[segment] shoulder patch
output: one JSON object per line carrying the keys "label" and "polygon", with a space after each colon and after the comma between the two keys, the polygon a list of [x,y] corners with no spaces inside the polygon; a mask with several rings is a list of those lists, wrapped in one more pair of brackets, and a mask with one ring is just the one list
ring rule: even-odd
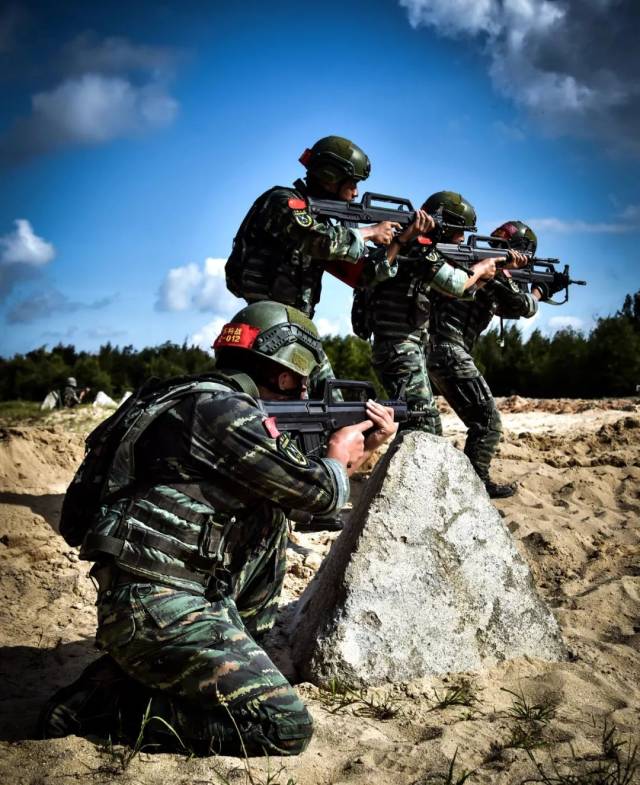
{"label": "shoulder patch", "polygon": [[307,459],[303,453],[296,446],[289,433],[281,433],[277,439],[277,448],[279,453],[298,465],[303,466],[309,465]]}
{"label": "shoulder patch", "polygon": [[313,225],[313,219],[311,215],[306,210],[293,210],[294,218],[299,225],[305,228],[307,228]]}
{"label": "shoulder patch", "polygon": [[307,204],[305,200],[300,198],[292,197],[288,200],[288,205],[291,209],[298,210],[306,210]]}

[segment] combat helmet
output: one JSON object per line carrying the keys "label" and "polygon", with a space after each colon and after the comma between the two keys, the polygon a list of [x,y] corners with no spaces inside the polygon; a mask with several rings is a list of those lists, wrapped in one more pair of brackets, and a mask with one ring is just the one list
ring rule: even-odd
{"label": "combat helmet", "polygon": [[477,231],[476,222],[476,212],[472,205],[460,193],[449,191],[440,191],[433,194],[424,202],[422,209],[435,218],[441,217],[442,229],[447,230],[454,229],[471,232]]}
{"label": "combat helmet", "polygon": [[258,358],[266,358],[302,376],[309,376],[320,362],[323,354],[322,345],[315,326],[303,313],[293,307],[270,301],[262,301],[250,304],[237,313],[229,323],[225,324],[213,345],[218,366],[227,365],[229,359],[227,352],[247,352]]}
{"label": "combat helmet", "polygon": [[340,136],[328,136],[322,138],[315,143],[311,149],[307,148],[299,159],[310,175],[323,183],[333,184],[337,185],[347,179],[352,179],[357,182],[368,178],[371,170],[370,160],[363,150],[348,139]]}
{"label": "combat helmet", "polygon": [[513,220],[504,223],[493,231],[491,236],[500,238],[509,242],[509,247],[520,252],[535,254],[537,247],[537,236],[529,226],[522,222],[517,220]]}
{"label": "combat helmet", "polygon": [[77,387],[77,382],[75,377],[68,377],[66,380],[66,385],[70,387]]}

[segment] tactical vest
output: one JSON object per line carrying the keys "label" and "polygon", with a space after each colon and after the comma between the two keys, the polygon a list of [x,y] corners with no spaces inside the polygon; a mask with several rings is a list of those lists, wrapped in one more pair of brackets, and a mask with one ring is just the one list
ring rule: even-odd
{"label": "tactical vest", "polygon": [[299,199],[305,199],[304,183],[296,180],[295,189],[277,186],[262,194],[254,203],[245,217],[234,239],[231,253],[225,266],[226,286],[235,296],[243,298],[248,302],[271,300],[295,307],[311,317],[321,294],[321,283],[324,267],[307,254],[289,243],[279,235],[278,215],[275,211],[280,208],[273,199],[276,193]]}
{"label": "tactical vest", "polygon": [[403,256],[398,259],[398,272],[396,276],[375,286],[367,302],[368,325],[376,340],[405,340],[411,337],[418,341],[428,324],[429,314],[429,285],[424,279],[424,260]]}
{"label": "tactical vest", "polygon": [[497,309],[497,305],[494,299],[488,296],[479,289],[474,300],[454,300],[434,291],[430,292],[431,306],[430,331],[432,344],[442,342],[452,342],[471,352],[479,335],[489,324]]}
{"label": "tactical vest", "polygon": [[[215,509],[203,497],[201,483],[177,482],[173,484],[142,485],[136,480],[135,447],[143,433],[162,415],[181,402],[186,396],[204,393],[225,393],[243,389],[256,397],[258,392],[248,376],[241,375],[226,377],[219,375],[177,380],[174,384],[168,383],[162,388],[144,399],[143,404],[132,408],[126,423],[126,431],[115,448],[100,492],[101,504],[91,521],[82,543],[79,558],[103,563],[111,562],[121,569],[143,580],[150,580],[196,593],[203,593],[217,570],[223,570],[227,566],[224,552],[225,535],[236,522],[235,516]],[[90,478],[82,475],[86,460],[71,484],[89,482]],[[103,449],[109,442],[108,429],[101,440]]]}
{"label": "tactical vest", "polygon": [[455,343],[471,353],[480,335],[489,325],[494,315],[498,313],[505,318],[531,317],[535,312],[538,304],[528,292],[521,290],[517,283],[512,280],[494,279],[485,286],[478,289],[473,300],[450,299],[437,292],[431,291],[431,310],[430,329],[432,346],[444,342]]}

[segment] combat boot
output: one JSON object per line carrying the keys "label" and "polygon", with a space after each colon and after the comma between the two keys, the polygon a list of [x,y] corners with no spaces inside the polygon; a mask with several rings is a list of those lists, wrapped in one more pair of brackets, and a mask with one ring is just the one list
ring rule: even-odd
{"label": "combat boot", "polygon": [[109,655],[105,655],[89,665],[73,683],[58,690],[43,708],[40,714],[37,731],[40,738],[59,738],[69,735],[89,735],[117,737],[120,722],[121,696],[137,692],[137,684],[121,670]]}
{"label": "combat boot", "polygon": [[507,498],[513,496],[517,491],[517,487],[516,483],[503,484],[499,484],[487,479],[485,483],[485,487],[490,498],[494,499],[497,498]]}

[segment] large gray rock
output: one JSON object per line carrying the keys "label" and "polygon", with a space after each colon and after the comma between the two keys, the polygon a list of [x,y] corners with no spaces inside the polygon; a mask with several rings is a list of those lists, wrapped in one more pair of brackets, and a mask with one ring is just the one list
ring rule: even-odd
{"label": "large gray rock", "polygon": [[373,685],[388,681],[404,681],[432,674],[480,669],[505,659],[526,655],[553,660],[564,658],[565,652],[556,621],[535,591],[530,571],[516,550],[509,532],[465,455],[441,438],[415,432],[406,434],[377,466],[363,497],[315,578],[300,599],[291,632],[292,652],[300,677],[319,684],[335,677],[350,683]]}

